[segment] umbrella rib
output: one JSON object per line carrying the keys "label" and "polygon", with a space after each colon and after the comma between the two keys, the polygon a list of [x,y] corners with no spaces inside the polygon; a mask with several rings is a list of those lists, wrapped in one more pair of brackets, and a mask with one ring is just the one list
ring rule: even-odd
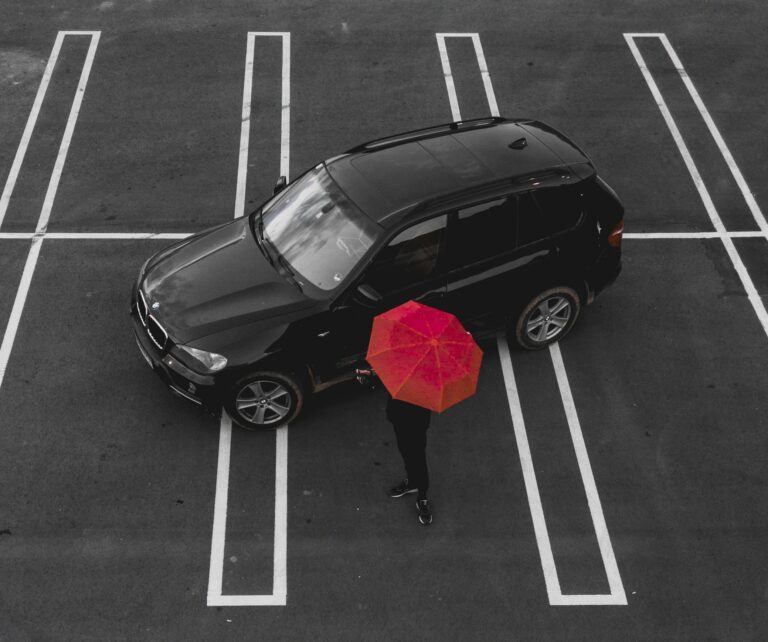
{"label": "umbrella rib", "polygon": [[397,325],[406,330],[425,338],[430,338],[430,336],[423,333],[417,330],[403,321],[404,320],[398,320],[396,321],[392,319],[385,319],[389,322]]}
{"label": "umbrella rib", "polygon": [[443,353],[448,356],[454,363],[457,367],[457,369],[465,369],[461,363],[457,361],[455,357],[448,352]]}
{"label": "umbrella rib", "polygon": [[403,379],[400,385],[392,395],[393,399],[397,393],[399,393],[402,388],[416,369],[421,363],[429,352],[428,348]]}
{"label": "umbrella rib", "polygon": [[400,326],[422,337],[426,338],[430,338],[430,336],[425,334],[421,332],[401,321],[399,322],[398,322]]}
{"label": "umbrella rib", "polygon": [[378,356],[387,352],[398,350],[405,348],[415,347],[425,345],[424,342],[416,342],[418,343],[407,344],[387,347],[378,352],[368,355],[372,357]]}
{"label": "umbrella rib", "polygon": [[435,337],[434,330],[430,322],[429,317],[428,315],[424,317],[424,321],[428,327],[430,332],[430,338]]}
{"label": "umbrella rib", "polygon": [[440,351],[435,346],[434,350],[435,356],[437,363],[437,372],[439,379],[439,388],[441,392],[441,408],[443,407],[444,399],[446,393],[446,389],[444,385],[443,379],[442,370],[440,366]]}

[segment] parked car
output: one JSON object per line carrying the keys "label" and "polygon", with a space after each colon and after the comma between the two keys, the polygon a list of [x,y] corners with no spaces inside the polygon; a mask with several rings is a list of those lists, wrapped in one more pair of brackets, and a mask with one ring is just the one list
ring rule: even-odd
{"label": "parked car", "polygon": [[563,338],[572,328],[583,308],[620,273],[624,209],[612,189],[600,178],[587,156],[565,136],[539,121],[487,118],[435,126],[372,141],[315,165],[288,185],[282,176],[272,197],[254,212],[188,238],[157,253],[144,264],[132,291],[131,311],[136,339],[144,358],[174,392],[214,412],[224,408],[236,423],[246,428],[275,427],[298,417],[306,395],[353,377],[355,368],[362,367],[374,315],[411,299],[451,312],[479,339],[503,329],[523,349],[539,349]]}

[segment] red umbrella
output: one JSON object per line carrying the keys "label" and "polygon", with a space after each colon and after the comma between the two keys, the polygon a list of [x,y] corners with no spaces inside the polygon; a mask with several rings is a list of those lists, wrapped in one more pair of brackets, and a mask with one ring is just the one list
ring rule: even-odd
{"label": "red umbrella", "polygon": [[413,301],[409,301],[375,317],[366,358],[392,397],[440,412],[475,393],[482,356],[482,352],[469,333],[453,315]]}

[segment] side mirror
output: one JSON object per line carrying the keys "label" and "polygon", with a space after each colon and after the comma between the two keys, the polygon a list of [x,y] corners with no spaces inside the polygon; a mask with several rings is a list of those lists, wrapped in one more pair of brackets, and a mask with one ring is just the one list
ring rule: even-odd
{"label": "side mirror", "polygon": [[362,303],[370,305],[377,303],[383,299],[383,296],[370,285],[363,283],[357,286],[356,291],[360,296],[355,298]]}
{"label": "side mirror", "polygon": [[273,195],[278,193],[285,188],[287,184],[287,180],[285,176],[280,176],[276,182],[273,191]]}

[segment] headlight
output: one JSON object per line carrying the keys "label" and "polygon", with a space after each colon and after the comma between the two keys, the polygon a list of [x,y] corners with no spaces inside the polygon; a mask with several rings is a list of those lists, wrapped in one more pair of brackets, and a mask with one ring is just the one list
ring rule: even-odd
{"label": "headlight", "polygon": [[227,363],[227,359],[223,356],[215,353],[205,351],[188,346],[179,345],[178,348],[190,355],[205,366],[209,370],[213,372],[217,372],[225,367]]}

